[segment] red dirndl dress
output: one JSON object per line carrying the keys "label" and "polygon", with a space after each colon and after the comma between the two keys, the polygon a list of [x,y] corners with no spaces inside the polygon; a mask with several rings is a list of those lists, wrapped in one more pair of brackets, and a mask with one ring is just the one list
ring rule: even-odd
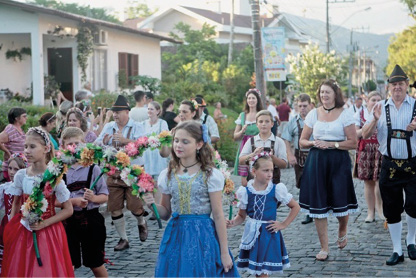
{"label": "red dirndl dress", "polygon": [[[377,131],[368,139],[359,139],[356,160],[356,171],[358,179],[363,180],[368,180],[377,181],[381,170],[381,166],[382,156],[378,149],[379,149],[379,143],[377,139]],[[360,118],[361,126],[363,126],[366,121],[364,117],[364,110],[362,109],[360,113]]]}
{"label": "red dirndl dress", "polygon": [[[1,277],[74,277],[74,272],[67,242],[67,238],[63,224],[59,222],[36,232],[39,251],[43,266],[39,266],[37,260],[33,240],[32,232],[22,225],[20,221],[22,217],[21,212],[13,217],[5,228],[4,239],[4,252],[3,267]],[[49,218],[56,214],[54,206],[55,202],[55,195],[53,194],[46,198],[48,202],[48,208],[41,218],[45,219]],[[25,200],[28,196],[23,195]]]}
{"label": "red dirndl dress", "polygon": [[5,227],[8,222],[8,216],[10,215],[12,207],[13,199],[13,195],[10,195],[6,193],[7,188],[11,185],[11,181],[1,186],[0,192],[2,199],[1,201],[3,206],[4,204],[5,214],[0,225],[0,270],[1,270],[4,248],[4,242],[3,238],[4,232]]}

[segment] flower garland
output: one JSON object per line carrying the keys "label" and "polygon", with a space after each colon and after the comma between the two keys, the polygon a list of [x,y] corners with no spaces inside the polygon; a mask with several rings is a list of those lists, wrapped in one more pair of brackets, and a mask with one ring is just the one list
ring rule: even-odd
{"label": "flower garland", "polygon": [[125,146],[125,150],[128,155],[134,159],[135,158],[143,155],[144,152],[148,149],[152,150],[159,149],[165,146],[170,147],[172,146],[173,137],[169,131],[163,131],[157,136],[154,132],[148,137],[144,136],[139,138],[134,142],[130,142]]}
{"label": "flower garland", "polygon": [[[129,186],[133,187],[132,195],[142,198],[143,194],[148,193],[154,193],[157,191],[155,187],[155,182],[150,174],[145,173],[143,167],[136,165],[126,167],[122,170],[120,176],[123,181]],[[156,219],[157,219],[159,228],[163,228],[162,227],[161,219],[156,206],[153,202],[152,207],[155,213]]]}
{"label": "flower garland", "polygon": [[[43,213],[46,211],[49,204],[46,198],[50,196],[55,188],[61,181],[63,176],[67,170],[67,165],[61,160],[57,158],[53,158],[48,164],[42,178],[37,178],[36,177],[32,194],[29,196],[21,207],[22,217],[25,220],[29,223],[29,225],[43,220]],[[32,231],[33,238],[35,251],[39,267],[42,266],[42,263],[38,247],[36,231]]]}
{"label": "flower garland", "polygon": [[227,161],[221,159],[221,157],[217,150],[216,152],[215,150],[214,158],[214,162],[216,166],[222,173],[225,179],[225,182],[223,190],[223,204],[229,206],[229,220],[233,219],[232,218],[233,212],[233,206],[237,204],[238,200],[235,190],[235,185],[233,181],[231,179],[231,173],[228,167]]}

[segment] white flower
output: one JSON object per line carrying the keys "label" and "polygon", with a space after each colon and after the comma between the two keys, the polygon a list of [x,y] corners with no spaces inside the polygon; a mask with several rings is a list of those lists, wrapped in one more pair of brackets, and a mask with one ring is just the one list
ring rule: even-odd
{"label": "white flower", "polygon": [[110,160],[115,157],[116,153],[117,155],[117,150],[113,147],[112,146],[104,148],[103,153],[103,157],[108,158],[106,159]]}
{"label": "white flower", "polygon": [[150,136],[149,138],[148,136],[148,143],[150,147],[154,149],[159,147],[160,146],[160,142],[158,138],[154,136]]}
{"label": "white flower", "polygon": [[47,168],[52,175],[57,176],[61,173],[60,172],[59,165],[54,163],[53,161],[50,161],[47,166]]}
{"label": "white flower", "polygon": [[44,199],[40,202],[42,203],[42,207],[40,209],[43,211],[41,212],[45,212],[47,210],[48,204],[48,200],[47,202],[46,198],[42,198]]}
{"label": "white flower", "polygon": [[75,157],[62,154],[60,158],[63,163],[69,165],[71,165],[77,162],[76,158]]}
{"label": "white flower", "polygon": [[25,218],[27,218],[29,215],[29,211],[26,209],[24,203],[21,207],[22,216]]}
{"label": "white flower", "polygon": [[122,180],[126,182],[129,178],[129,173],[130,175],[131,170],[128,166],[127,168],[124,168],[121,172],[120,176]]}

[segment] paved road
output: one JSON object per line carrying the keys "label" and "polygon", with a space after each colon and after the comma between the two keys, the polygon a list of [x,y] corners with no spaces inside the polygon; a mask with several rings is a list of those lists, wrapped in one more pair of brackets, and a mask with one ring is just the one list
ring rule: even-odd
{"label": "paved road", "polygon": [[[383,228],[383,223],[379,220],[373,223],[363,223],[366,216],[366,210],[363,192],[363,183],[358,180],[354,180],[359,205],[362,209],[361,213],[350,217],[348,239],[348,244],[345,249],[339,250],[336,245],[337,233],[337,220],[330,218],[328,231],[330,244],[330,252],[328,261],[324,262],[315,261],[315,255],[321,250],[314,224],[302,225],[301,222],[304,217],[301,213],[283,233],[284,240],[290,257],[291,267],[284,272],[283,277],[303,277],[307,276],[324,277],[349,277],[353,276],[368,277],[416,277],[416,261],[410,261],[405,253],[405,262],[396,266],[385,266],[385,260],[391,255],[392,249],[388,231]],[[160,241],[164,231],[158,229],[156,221],[149,221],[149,238],[144,244],[139,241],[136,221],[129,212],[126,212],[127,223],[127,232],[130,243],[130,249],[120,252],[114,252],[113,248],[119,240],[117,236],[108,213],[104,213],[106,219],[107,229],[106,256],[113,264],[107,266],[109,275],[115,277],[149,277],[153,276]],[[238,256],[238,246],[243,230],[243,226],[239,226],[228,231],[229,244],[233,255]],[[293,169],[284,169],[282,173],[282,182],[286,184],[290,193],[298,200],[298,191],[294,184],[294,174]],[[75,271],[76,277],[93,277],[92,272],[84,266]],[[288,212],[288,207],[281,207],[279,211],[279,219],[284,219]],[[404,220],[403,229],[403,239],[406,233],[407,228]],[[242,277],[255,277],[242,272]],[[232,177],[238,185],[239,177]],[[402,246],[407,251],[403,240]]]}

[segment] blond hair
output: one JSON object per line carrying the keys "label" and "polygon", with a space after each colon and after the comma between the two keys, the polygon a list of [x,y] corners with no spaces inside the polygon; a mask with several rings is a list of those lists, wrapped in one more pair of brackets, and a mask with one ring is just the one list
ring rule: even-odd
{"label": "blond hair", "polygon": [[271,119],[271,121],[274,121],[273,116],[271,112],[267,110],[263,110],[259,111],[256,115],[256,123],[258,119],[261,116],[269,116]]}
{"label": "blond hair", "polygon": [[62,143],[63,146],[65,144],[65,140],[76,137],[81,137],[83,141],[84,139],[84,133],[80,128],[76,127],[66,127],[63,132],[61,137]]}

